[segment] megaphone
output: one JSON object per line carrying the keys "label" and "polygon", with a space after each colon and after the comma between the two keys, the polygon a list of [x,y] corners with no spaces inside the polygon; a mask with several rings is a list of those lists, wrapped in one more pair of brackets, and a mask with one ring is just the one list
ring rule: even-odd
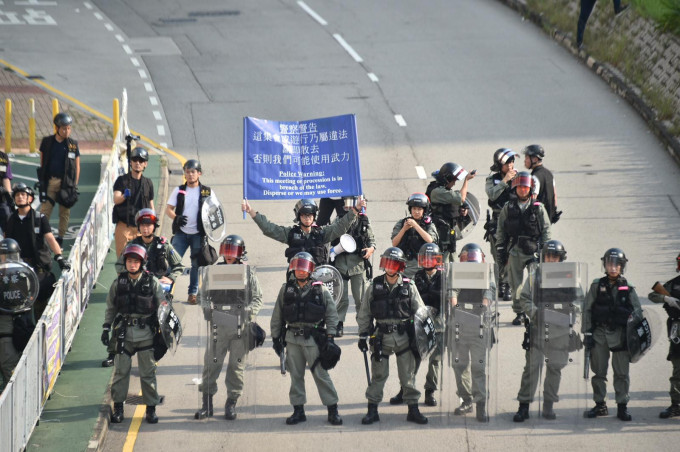
{"label": "megaphone", "polygon": [[332,263],[338,254],[345,252],[351,253],[356,251],[356,242],[352,236],[348,234],[343,234],[339,239],[339,244],[331,248],[330,253],[330,259]]}

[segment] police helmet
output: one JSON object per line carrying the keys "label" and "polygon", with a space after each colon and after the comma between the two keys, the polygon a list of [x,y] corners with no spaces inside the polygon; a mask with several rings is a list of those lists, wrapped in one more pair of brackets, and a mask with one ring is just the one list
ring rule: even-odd
{"label": "police helmet", "polygon": [[432,173],[432,174],[438,182],[445,184],[455,181],[463,179],[467,176],[467,172],[462,166],[452,162],[444,163],[440,169]]}
{"label": "police helmet", "polygon": [[461,250],[459,256],[460,262],[464,262],[485,263],[485,255],[481,248],[478,244],[474,243],[467,243]]}
{"label": "police helmet", "polygon": [[245,243],[242,237],[238,235],[233,234],[227,236],[222,242],[220,246],[219,254],[225,257],[235,258],[239,260],[243,259],[246,254],[246,250]]}
{"label": "police helmet", "polygon": [[441,266],[443,261],[442,254],[438,245],[434,243],[424,243],[420,248],[418,254],[418,266],[426,269],[430,269]]}
{"label": "police helmet", "polygon": [[69,114],[64,112],[60,112],[55,115],[54,120],[54,124],[58,127],[67,126],[72,124],[73,122],[73,118]]}
{"label": "police helmet", "polygon": [[199,161],[195,159],[189,159],[184,163],[183,168],[184,171],[193,169],[199,172],[203,172],[202,171],[201,165]]}
{"label": "police helmet", "polygon": [[146,263],[147,257],[147,251],[145,247],[141,245],[135,244],[131,244],[125,247],[123,252],[124,262],[130,257],[135,258],[141,260],[142,264]]}
{"label": "police helmet", "polygon": [[409,207],[409,212],[411,207],[421,207],[427,212],[430,206],[430,201],[426,194],[422,193],[414,193],[410,195],[406,203]]}
{"label": "police helmet", "polygon": [[33,189],[28,186],[24,183],[23,182],[19,182],[14,185],[12,189],[13,195],[15,197],[16,193],[23,192],[25,193],[32,198],[36,198],[35,197]]}
{"label": "police helmet", "polygon": [[400,248],[396,247],[390,247],[385,250],[381,256],[379,267],[382,270],[386,272],[391,271],[395,273],[401,273],[405,269],[406,259],[404,253]]}
{"label": "police helmet", "polygon": [[13,239],[9,238],[4,238],[0,243],[0,256],[4,256],[3,261],[21,262],[20,255],[21,250],[17,241]]}
{"label": "police helmet", "polygon": [[567,253],[565,248],[563,244],[558,240],[549,240],[543,245],[541,253],[541,261],[545,263],[545,258],[550,255],[559,257],[559,262],[562,262],[566,260]]}
{"label": "police helmet", "polygon": [[620,274],[623,276],[626,265],[627,261],[628,261],[622,249],[616,248],[610,248],[605,252],[603,257],[601,258],[603,266],[604,272],[607,273],[606,265],[620,265]]}
{"label": "police helmet", "polygon": [[294,209],[295,219],[297,221],[299,221],[301,214],[310,214],[316,217],[318,211],[318,207],[313,199],[300,199],[295,205]]}
{"label": "police helmet", "polygon": [[536,144],[531,144],[533,145],[529,145],[524,148],[524,154],[531,157],[536,157],[542,160],[544,158],[545,154],[544,148],[540,145]]}
{"label": "police helmet", "polygon": [[517,175],[512,179],[511,188],[513,191],[519,186],[529,187],[533,191],[535,185],[535,181],[531,174],[527,171],[522,171],[517,173]]}
{"label": "police helmet", "polygon": [[132,160],[136,158],[140,159],[146,162],[148,162],[149,158],[148,151],[145,149],[141,147],[136,147],[131,151],[130,158]]}
{"label": "police helmet", "polygon": [[502,166],[508,163],[513,162],[515,158],[518,154],[509,148],[500,148],[494,152],[493,159],[493,164],[490,168],[491,171],[500,171]]}
{"label": "police helmet", "polygon": [[299,252],[294,255],[290,262],[288,270],[291,271],[303,271],[312,274],[315,268],[315,263],[313,258],[311,254],[307,252]]}
{"label": "police helmet", "polygon": [[144,208],[137,213],[135,217],[135,223],[138,227],[142,224],[152,224],[156,227],[158,227],[158,218],[154,210],[149,208]]}

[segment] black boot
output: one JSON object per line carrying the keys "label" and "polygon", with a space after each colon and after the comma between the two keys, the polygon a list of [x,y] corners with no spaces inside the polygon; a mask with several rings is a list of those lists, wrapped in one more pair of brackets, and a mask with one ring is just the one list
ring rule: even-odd
{"label": "black boot", "polygon": [[155,412],[155,406],[147,406],[146,409],[146,419],[149,424],[154,424],[158,423],[158,418]]}
{"label": "black boot", "polygon": [[512,291],[508,283],[503,283],[504,287],[504,289],[502,297],[503,301],[511,301],[512,299]]}
{"label": "black boot", "polygon": [[412,422],[419,424],[427,424],[429,419],[420,413],[417,402],[416,404],[409,404],[408,407],[407,421]]}
{"label": "black boot", "polygon": [[525,314],[522,312],[518,313],[517,312],[515,319],[513,319],[512,324],[516,326],[521,325],[524,323]]}
{"label": "black boot", "polygon": [[673,417],[680,416],[680,404],[674,403],[673,402],[670,406],[659,414],[659,417],[663,419],[671,418]]}
{"label": "black boot", "polygon": [[591,410],[584,412],[584,417],[589,418],[594,418],[600,416],[604,416],[608,415],[608,410],[606,402],[596,402],[596,405]]}
{"label": "black boot", "polygon": [[237,416],[235,409],[236,403],[237,401],[233,399],[228,398],[225,405],[225,418],[228,420],[235,420]]}
{"label": "black boot", "polygon": [[470,399],[464,399],[460,406],[455,409],[454,411],[454,415],[463,415],[469,413],[471,413],[473,408],[472,405],[472,400]]}
{"label": "black boot", "polygon": [[194,419],[203,419],[213,416],[213,395],[204,392],[202,395],[202,406],[195,414]]}
{"label": "black boot", "polygon": [[304,405],[294,405],[294,411],[292,415],[286,419],[286,425],[293,425],[306,421],[306,416],[304,410]]}
{"label": "black boot", "polygon": [[617,416],[620,420],[625,421],[629,421],[633,420],[631,415],[627,409],[627,404],[623,404],[619,403],[621,404],[617,404]]}
{"label": "black boot", "polygon": [[114,403],[113,414],[112,412],[111,421],[113,423],[121,423],[124,419],[124,405],[121,401],[121,403]]}
{"label": "black boot", "polygon": [[520,403],[519,406],[517,413],[514,415],[513,420],[515,422],[525,422],[523,421],[530,418],[529,411],[529,404],[527,403]]}
{"label": "black boot", "polygon": [[378,404],[368,403],[368,411],[365,417],[362,418],[362,424],[367,425],[371,424],[375,422],[379,422],[380,420],[378,412]]}
{"label": "black boot", "polygon": [[106,359],[102,361],[101,366],[104,367],[112,367],[114,364],[114,359],[115,355],[110,353]]}
{"label": "black boot", "polygon": [[551,401],[543,401],[542,417],[548,420],[554,420],[556,419],[556,415],[553,409],[553,402]]}
{"label": "black boot", "polygon": [[424,401],[425,405],[435,407],[433,406],[437,406],[437,401],[434,395],[435,390],[431,389],[426,389],[425,392],[425,399]]}
{"label": "black boot", "polygon": [[391,398],[390,399],[389,403],[392,405],[398,405],[403,403],[403,390],[401,387],[400,390],[398,393],[398,394]]}
{"label": "black boot", "polygon": [[482,422],[489,422],[489,418],[486,413],[486,403],[484,402],[480,402],[476,403],[476,417],[477,421]]}
{"label": "black boot", "polygon": [[339,417],[337,404],[335,404],[327,407],[328,413],[328,422],[333,425],[342,425],[343,423],[342,419],[340,416]]}
{"label": "black boot", "polygon": [[336,337],[343,337],[344,333],[344,329],[343,322],[341,321],[339,322],[338,323],[336,329]]}

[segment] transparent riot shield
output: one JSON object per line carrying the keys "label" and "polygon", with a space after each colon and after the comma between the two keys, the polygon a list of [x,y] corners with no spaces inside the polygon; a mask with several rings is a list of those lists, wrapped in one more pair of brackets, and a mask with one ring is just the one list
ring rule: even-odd
{"label": "transparent riot shield", "polygon": [[0,312],[8,314],[15,314],[30,311],[37,297],[39,290],[39,283],[37,275],[31,267],[22,262],[4,262],[0,264]]}
{"label": "transparent riot shield", "polygon": [[465,422],[463,415],[474,418],[484,423],[495,420],[498,406],[492,396],[496,394],[496,366],[495,327],[497,316],[497,307],[493,272],[490,263],[454,262],[446,265],[443,275],[442,287],[444,304],[443,308],[445,328],[443,337],[444,347],[440,398],[441,402],[442,418],[446,424],[460,424]]}
{"label": "transparent riot shield", "polygon": [[214,193],[204,201],[201,210],[201,215],[203,227],[208,238],[214,242],[219,242],[227,235],[226,224],[226,218],[221,204]]}
{"label": "transparent riot shield", "polygon": [[334,267],[330,265],[323,265],[316,267],[310,278],[320,281],[324,284],[331,294],[336,306],[340,300],[341,300],[344,288],[343,287],[343,280],[339,271]]}
{"label": "transparent riot shield", "polygon": [[255,405],[255,385],[248,380],[254,379],[254,364],[250,363],[249,346],[251,339],[250,306],[252,291],[251,281],[255,271],[249,265],[234,265],[213,265],[200,268],[200,274],[198,298],[206,324],[205,330],[206,340],[204,349],[198,351],[203,355],[200,360],[203,365],[200,378],[199,396],[203,393],[215,394],[213,400],[216,416],[224,416],[223,411],[227,398],[237,398],[237,411],[252,409]]}
{"label": "transparent riot shield", "polygon": [[478,200],[473,194],[468,192],[466,198],[466,204],[468,208],[467,213],[465,216],[460,215],[456,217],[456,221],[454,227],[457,239],[461,239],[468,235],[476,225],[480,217],[480,208]]}
{"label": "transparent riot shield", "polygon": [[554,419],[553,414],[561,419],[578,419],[585,408],[586,400],[586,381],[583,377],[584,351],[581,330],[582,307],[588,283],[587,264],[578,262],[544,262],[537,266],[533,266],[520,296],[529,320],[525,327],[525,365],[518,394],[519,401],[526,403],[535,400],[539,402],[529,408],[536,413],[538,418]]}

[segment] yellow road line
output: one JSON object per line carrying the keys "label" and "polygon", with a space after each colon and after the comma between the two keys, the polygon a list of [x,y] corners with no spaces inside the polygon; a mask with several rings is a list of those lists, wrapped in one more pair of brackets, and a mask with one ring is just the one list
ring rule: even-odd
{"label": "yellow road line", "polygon": [[[35,79],[28,79],[32,82],[38,84],[48,91],[75,104],[86,111],[104,121],[113,124],[112,118],[90,107],[67,94],[53,87],[44,81]],[[142,140],[163,151],[175,157],[183,166],[186,161],[186,158],[176,152],[171,150],[166,147],[162,146],[157,142],[132,129],[131,132],[135,135],[139,135]],[[26,78],[28,78],[30,74],[4,60],[0,59],[0,64],[1,64]]]}
{"label": "yellow road line", "polygon": [[[132,452],[137,438],[144,414],[146,407],[145,405],[137,405],[133,416],[126,440],[123,446],[123,452]],[[138,396],[142,396],[141,389]]]}

